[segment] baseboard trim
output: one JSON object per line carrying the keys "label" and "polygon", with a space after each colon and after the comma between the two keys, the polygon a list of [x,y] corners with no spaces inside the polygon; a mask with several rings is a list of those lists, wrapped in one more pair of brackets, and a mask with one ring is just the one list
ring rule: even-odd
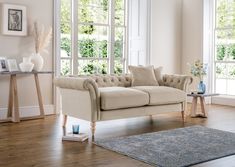
{"label": "baseboard trim", "polygon": [[216,96],[212,98],[212,104],[224,105],[231,106],[235,107],[235,96],[231,96],[219,95],[221,96]]}
{"label": "baseboard trim", "polygon": [[[37,116],[40,115],[40,111],[38,106],[27,106],[23,107],[20,107],[19,110],[20,114],[20,118],[31,117]],[[46,115],[50,115],[55,114],[55,109],[54,105],[44,105],[45,116]],[[0,108],[0,120],[2,119],[6,119],[7,117],[7,108]]]}

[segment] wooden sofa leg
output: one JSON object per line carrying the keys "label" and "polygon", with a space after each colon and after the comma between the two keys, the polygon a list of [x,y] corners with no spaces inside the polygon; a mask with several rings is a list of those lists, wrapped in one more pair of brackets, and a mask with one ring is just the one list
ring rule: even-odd
{"label": "wooden sofa leg", "polygon": [[63,127],[66,127],[67,121],[67,115],[64,115],[63,120]]}
{"label": "wooden sofa leg", "polygon": [[182,118],[182,122],[185,123],[185,112],[183,111],[181,111]]}
{"label": "wooden sofa leg", "polygon": [[91,122],[90,126],[91,125],[92,138],[93,136],[94,138],[96,127],[96,122]]}

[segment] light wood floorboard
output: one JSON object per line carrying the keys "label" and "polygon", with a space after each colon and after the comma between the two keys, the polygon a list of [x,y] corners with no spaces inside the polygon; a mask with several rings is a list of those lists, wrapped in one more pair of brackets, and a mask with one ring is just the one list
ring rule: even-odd
{"label": "light wood floorboard", "polygon": [[[0,167],[57,167],[61,166],[70,167],[148,167],[149,165],[122,155],[96,146],[91,143],[91,141],[83,143],[73,142],[62,142],[61,137],[63,133],[62,126],[63,123],[62,116],[49,116],[44,119],[25,121],[18,123],[4,123],[0,124]],[[209,107],[208,118],[187,118],[186,123],[182,125],[181,113],[177,113],[157,115],[153,116],[153,121],[148,117],[137,118],[97,123],[96,138],[107,138],[121,136],[126,136],[172,129],[188,126],[197,125],[201,125],[212,128],[233,132],[235,133],[235,108],[231,107],[214,105]],[[223,158],[197,165],[197,167],[235,167],[235,156],[228,156],[230,157]],[[90,126],[88,122],[70,118],[68,120],[67,131],[71,131],[71,125],[76,123],[81,124],[81,132],[90,133]]]}

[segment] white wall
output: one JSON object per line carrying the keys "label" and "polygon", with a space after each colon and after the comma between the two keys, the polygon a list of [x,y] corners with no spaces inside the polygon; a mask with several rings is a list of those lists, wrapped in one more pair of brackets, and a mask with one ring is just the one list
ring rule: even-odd
{"label": "white wall", "polygon": [[[0,56],[4,56],[4,57],[17,59],[17,62],[20,63],[23,56],[30,56],[33,51],[33,42],[32,37],[28,36],[26,37],[8,36],[4,36],[0,33]],[[53,26],[53,0],[0,0],[0,4],[1,3],[21,4],[27,6],[28,18],[29,23],[32,23],[32,21],[37,20],[42,23],[46,26]],[[19,104],[21,106],[37,106],[37,99],[34,81],[32,76],[25,76],[21,75],[23,76],[18,76],[18,82]],[[53,104],[53,96],[52,79],[52,75],[40,75],[40,80],[43,99],[45,105],[49,105]],[[8,99],[9,77],[4,77],[0,76],[0,111],[4,112],[1,109],[7,107]],[[44,58],[45,64],[43,70],[53,70],[53,53],[52,44],[48,48],[49,52],[48,54],[44,53],[42,55]]]}
{"label": "white wall", "polygon": [[163,73],[181,73],[181,64],[182,32],[182,0],[152,0],[152,13],[151,39],[152,43],[151,48],[151,64],[158,66],[163,66]]}
{"label": "white wall", "polygon": [[[190,74],[190,69],[187,63],[192,63],[196,60],[198,59],[202,60],[203,58],[203,0],[183,0],[182,21],[182,63],[181,70],[183,74]],[[196,79],[194,83],[194,88],[197,83]]]}

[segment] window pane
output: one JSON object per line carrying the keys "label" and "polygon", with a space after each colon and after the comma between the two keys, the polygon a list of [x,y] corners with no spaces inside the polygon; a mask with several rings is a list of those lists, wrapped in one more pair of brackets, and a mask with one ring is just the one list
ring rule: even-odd
{"label": "window pane", "polygon": [[108,28],[103,26],[89,26],[79,25],[78,46],[79,50],[79,57],[87,57],[92,58],[90,57],[99,58],[106,58],[108,54],[107,55],[108,45]]}
{"label": "window pane", "polygon": [[115,60],[114,71],[115,74],[122,74],[124,72],[123,61],[122,63],[121,59],[117,60]]}
{"label": "window pane", "polygon": [[226,73],[227,69],[225,68],[227,68],[225,63],[217,63],[216,66],[216,78],[222,78],[223,79],[227,77],[227,71]]}
{"label": "window pane", "polygon": [[235,64],[233,63],[217,63],[216,66],[216,91],[217,93],[233,95],[235,91],[234,92],[235,86],[234,88],[235,78]]}
{"label": "window pane", "polygon": [[217,13],[217,21],[216,19],[217,24],[216,27],[219,28],[233,28],[235,26],[234,22],[234,18],[235,14],[234,12],[219,12],[221,13]]}
{"label": "window pane", "polygon": [[67,34],[71,32],[70,30],[71,26],[70,25],[71,15],[70,10],[71,12],[71,7],[70,0],[61,0],[61,16],[60,20],[61,24],[61,33],[66,34]]}
{"label": "window pane", "polygon": [[[60,28],[61,33],[60,36],[61,40],[60,45],[61,43],[60,49],[61,57],[70,57],[71,55],[71,27],[70,23],[71,19],[71,12],[70,14],[71,9],[71,5],[70,0],[61,0],[61,9]],[[63,75],[67,75],[71,74],[71,63],[70,59],[61,59],[61,65],[60,74]]]}
{"label": "window pane", "polygon": [[226,79],[216,79],[216,93],[223,94],[227,94],[227,92],[226,87],[227,89]]}
{"label": "window pane", "polygon": [[98,23],[107,24],[108,22],[108,0],[79,0],[78,9],[78,19],[80,23]]}
{"label": "window pane", "polygon": [[230,79],[235,79],[235,64],[230,64],[232,63],[228,64],[227,65],[227,72],[228,70],[227,77]]}
{"label": "window pane", "polygon": [[114,48],[115,46],[114,50],[115,58],[123,58],[124,56],[124,41],[125,29],[123,28],[115,28],[115,44]]}
{"label": "window pane", "polygon": [[115,58],[123,58],[124,54],[123,51],[124,53],[124,48],[123,50],[124,47],[122,42],[116,41],[115,42],[115,47],[114,45],[115,49],[114,47],[115,51],[114,49]]}
{"label": "window pane", "polygon": [[229,46],[228,44],[226,49],[227,55],[226,60],[233,61],[235,60],[235,44],[230,44]]}
{"label": "window pane", "polygon": [[226,46],[224,45],[217,45],[217,46],[216,50],[217,48],[216,55],[216,60],[224,60],[226,51]]}
{"label": "window pane", "polygon": [[235,30],[229,29],[225,30],[217,30],[216,33],[216,43],[227,43],[234,42],[235,36]]}
{"label": "window pane", "polygon": [[232,0],[233,1],[227,0],[229,1],[225,0],[217,0],[217,10],[216,8],[217,12],[216,14],[217,20],[216,19],[217,24],[216,27],[219,28],[230,28],[234,27],[234,23],[235,11],[234,13],[235,6],[235,2]]}
{"label": "window pane", "polygon": [[234,95],[235,95],[235,85],[234,87],[235,83],[235,80],[234,79],[231,79],[227,80],[228,84],[227,83],[228,87],[227,85],[229,92],[227,92],[227,94]]}
{"label": "window pane", "polygon": [[125,0],[115,0],[115,25],[125,25]]}
{"label": "window pane", "polygon": [[220,44],[222,45],[217,45],[216,59],[219,60],[231,61],[235,61],[235,44]]}
{"label": "window pane", "polygon": [[60,24],[61,36],[60,34],[61,40],[61,47],[60,45],[61,51],[61,57],[67,57],[71,56],[71,32],[70,17],[71,19],[70,13],[71,15],[70,11],[71,7],[70,0],[61,0],[61,17]]}
{"label": "window pane", "polygon": [[61,62],[61,75],[64,75],[62,76],[67,75],[71,74],[71,65],[70,60],[62,59]]}
{"label": "window pane", "polygon": [[120,27],[116,27],[115,30],[115,41],[119,41],[124,42],[124,40],[125,28]]}
{"label": "window pane", "polygon": [[79,64],[78,69],[80,75],[93,74],[107,74],[108,72],[108,70],[107,65],[108,65],[107,61],[103,60],[79,60]]}
{"label": "window pane", "polygon": [[71,35],[69,34],[61,34],[61,57],[70,57],[71,55]]}

